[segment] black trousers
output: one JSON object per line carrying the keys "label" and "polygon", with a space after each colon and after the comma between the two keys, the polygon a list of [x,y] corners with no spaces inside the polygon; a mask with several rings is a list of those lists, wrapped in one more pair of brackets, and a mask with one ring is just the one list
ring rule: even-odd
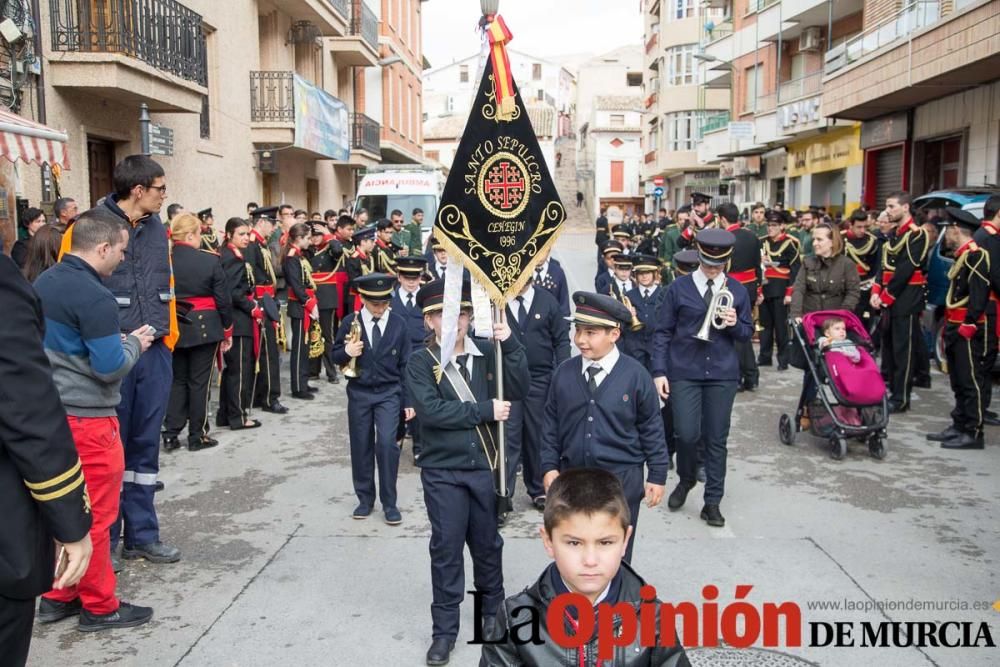
{"label": "black trousers", "polygon": [[357,380],[350,380],[347,387],[348,409],[348,423],[353,484],[359,503],[373,508],[376,494],[375,472],[377,467],[378,479],[378,497],[384,511],[397,508],[397,484],[400,450],[396,440],[401,397],[399,386],[382,386],[386,388],[375,389],[358,384]]}
{"label": "black trousers", "polygon": [[336,309],[319,309],[319,323],[324,341],[324,353],[319,357],[309,359],[309,365],[310,375],[318,377],[321,370],[325,369],[327,379],[337,377],[337,368],[332,358],[335,330],[333,325]]}
{"label": "black trousers", "polygon": [[0,661],[6,667],[22,667],[26,664],[31,640],[34,617],[35,599],[22,600],[7,598],[0,595]]}
{"label": "black trousers", "polygon": [[225,365],[222,375],[217,423],[238,427],[249,419],[250,409],[253,398],[255,362],[252,337],[234,336],[232,348],[224,354]]}
{"label": "black trousers", "polygon": [[176,437],[187,423],[189,441],[194,441],[209,433],[208,413],[210,396],[210,386],[219,343],[210,343],[186,348],[175,348],[172,356],[173,378],[164,424],[164,436]]}
{"label": "black trousers", "polygon": [[736,341],[735,346],[738,357],[741,377],[743,383],[756,387],[759,383],[759,370],[756,357],[751,340],[744,341]]}
{"label": "black trousers", "polygon": [[695,486],[699,443],[704,443],[704,460],[706,479],[704,498],[705,504],[719,504],[723,498],[726,472],[727,446],[733,404],[738,383],[734,381],[708,381],[676,380],[671,383],[671,404],[673,409],[677,451],[677,469],[681,481],[691,487]]}
{"label": "black trousers", "polygon": [[489,470],[462,470],[423,468],[420,473],[424,497],[432,532],[429,546],[433,595],[431,609],[434,638],[456,639],[460,625],[460,605],[465,593],[464,547],[468,545],[473,562],[474,588],[483,595],[483,611],[486,616],[493,616],[504,598],[502,562],[503,539],[498,531],[493,473]]}
{"label": "black trousers", "polygon": [[882,315],[883,330],[882,335],[883,352],[882,357],[882,374],[888,380],[890,393],[890,403],[908,409],[917,361],[917,356],[925,346],[917,314],[896,316],[890,311]]}
{"label": "black trousers", "polygon": [[290,339],[291,343],[290,356],[290,376],[291,390],[293,394],[301,393],[307,391],[309,375],[309,348],[308,333],[303,331],[303,319],[290,318]]}
{"label": "black trousers", "polygon": [[279,399],[281,393],[280,370],[280,355],[275,327],[275,323],[266,320],[261,341],[259,368],[256,378],[255,389],[253,393],[254,406],[259,407],[270,405]]}
{"label": "black trousers", "polygon": [[771,363],[773,346],[777,344],[777,357],[779,365],[787,364],[787,352],[786,348],[788,340],[788,308],[783,302],[783,296],[765,298],[759,307],[759,315],[760,323],[763,328],[759,338],[760,343],[759,360],[762,365]]}
{"label": "black trousers", "polygon": [[1000,351],[998,344],[996,302],[991,302],[987,309],[985,352],[983,358],[983,368],[984,386],[982,386],[984,410],[988,410],[991,404],[992,394],[992,371]]}
{"label": "black trousers", "polygon": [[645,496],[644,469],[643,465],[639,465],[616,471],[616,475],[622,484],[624,493],[630,512],[630,521],[632,529],[632,535],[627,546],[623,559],[630,564],[637,535],[637,522],[642,500]]}
{"label": "black trousers", "polygon": [[876,351],[881,349],[881,326],[877,326],[872,330],[872,322],[879,312],[870,306],[871,288],[862,290],[861,289],[859,301],[854,310],[855,315],[860,319],[866,330],[870,332],[870,336],[872,340],[873,347]]}
{"label": "black trousers", "polygon": [[675,450],[675,440],[673,422],[673,413],[669,398],[661,409],[661,417],[663,422],[668,456],[673,457]]}
{"label": "black trousers", "polygon": [[986,377],[983,362],[988,332],[984,325],[978,326],[975,336],[969,341],[958,334],[958,324],[948,323],[944,332],[945,350],[951,388],[955,398],[955,406],[951,413],[953,425],[959,431],[977,437],[982,436]]}
{"label": "black trousers", "polygon": [[522,475],[526,492],[532,499],[544,495],[540,458],[541,438],[545,404],[549,389],[550,377],[532,378],[527,397],[521,401],[512,401],[510,415],[505,426],[507,461],[507,495],[513,498],[516,482],[516,472],[518,464],[522,464]]}

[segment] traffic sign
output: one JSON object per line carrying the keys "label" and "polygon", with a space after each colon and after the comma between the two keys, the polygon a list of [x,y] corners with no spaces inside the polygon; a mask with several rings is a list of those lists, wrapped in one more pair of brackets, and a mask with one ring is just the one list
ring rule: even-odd
{"label": "traffic sign", "polygon": [[656,187],[653,192],[653,193],[656,198],[660,198],[662,197],[664,193],[664,189],[661,187]]}
{"label": "traffic sign", "polygon": [[664,177],[660,176],[657,176],[652,179],[654,185],[657,186],[662,186],[664,183]]}

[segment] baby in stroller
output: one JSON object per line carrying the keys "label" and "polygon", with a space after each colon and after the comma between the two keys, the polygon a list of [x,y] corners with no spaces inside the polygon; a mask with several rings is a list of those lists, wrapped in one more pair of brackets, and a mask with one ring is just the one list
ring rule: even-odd
{"label": "baby in stroller", "polygon": [[867,441],[871,454],[877,458],[884,456],[885,428],[888,420],[885,385],[877,365],[870,353],[871,341],[866,330],[855,315],[848,311],[821,311],[807,314],[794,328],[795,337],[803,353],[802,366],[806,371],[794,423],[789,415],[783,415],[779,423],[779,436],[784,445],[792,444],[796,433],[805,430],[830,441],[832,457],[839,459],[846,454],[848,437]]}

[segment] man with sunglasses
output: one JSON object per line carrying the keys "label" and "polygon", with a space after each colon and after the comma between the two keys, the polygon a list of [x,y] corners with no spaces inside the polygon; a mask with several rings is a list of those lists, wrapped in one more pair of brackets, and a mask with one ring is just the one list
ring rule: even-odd
{"label": "man with sunglasses", "polygon": [[[122,382],[117,413],[125,457],[120,521],[111,529],[112,552],[116,548],[124,522],[124,559],[144,558],[153,563],[177,562],[181,556],[179,549],[161,543],[154,501],[159,465],[160,432],[172,382],[172,348],[178,337],[167,231],[158,214],[168,194],[162,166],[147,156],[132,154],[115,166],[113,173],[114,192],[105,197],[102,205],[127,223],[129,239],[124,258],[110,277],[102,280],[118,302],[121,333],[127,334],[146,324],[154,328],[154,341]],[[71,237],[72,227],[66,236]]]}

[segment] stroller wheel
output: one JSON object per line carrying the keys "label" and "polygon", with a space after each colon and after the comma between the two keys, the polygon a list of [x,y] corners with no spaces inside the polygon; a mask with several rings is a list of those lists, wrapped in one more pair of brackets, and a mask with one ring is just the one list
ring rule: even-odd
{"label": "stroller wheel", "polygon": [[885,458],[886,448],[883,439],[875,434],[870,439],[868,444],[869,448],[869,452],[872,457],[878,460],[882,460]]}
{"label": "stroller wheel", "polygon": [[847,442],[845,438],[835,436],[830,437],[830,457],[835,460],[842,460],[847,452]]}
{"label": "stroller wheel", "polygon": [[779,420],[778,431],[780,442],[785,445],[793,445],[795,440],[795,431],[793,426],[791,417],[787,414],[782,414]]}

